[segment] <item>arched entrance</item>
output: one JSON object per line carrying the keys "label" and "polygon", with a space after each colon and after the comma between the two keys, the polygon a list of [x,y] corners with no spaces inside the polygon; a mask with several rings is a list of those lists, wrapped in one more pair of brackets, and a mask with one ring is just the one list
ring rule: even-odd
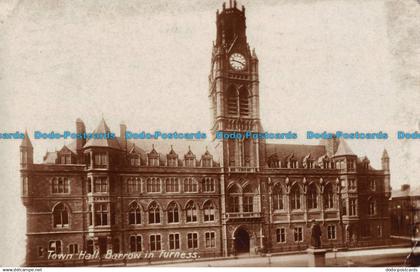
{"label": "arched entrance", "polygon": [[250,251],[250,236],[248,232],[244,229],[243,228],[239,228],[235,233],[235,249],[236,253],[249,253]]}

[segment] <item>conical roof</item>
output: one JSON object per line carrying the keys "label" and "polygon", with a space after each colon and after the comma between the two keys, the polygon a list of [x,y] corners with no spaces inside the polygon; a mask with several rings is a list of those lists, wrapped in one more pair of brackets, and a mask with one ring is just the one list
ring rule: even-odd
{"label": "conical roof", "polygon": [[[121,148],[115,136],[112,140],[110,137],[101,137],[103,138],[96,137],[92,137],[92,138],[88,140],[84,147],[107,147],[117,149],[121,149]],[[100,134],[104,135],[110,133],[110,130],[106,123],[104,119],[102,117],[102,119],[97,127],[94,131],[93,133]]]}
{"label": "conical roof", "polygon": [[337,151],[334,155],[334,156],[338,156],[353,155],[353,156],[355,155],[354,153],[349,146],[344,140],[340,140],[340,142]]}
{"label": "conical roof", "polygon": [[23,138],[21,143],[20,146],[21,147],[26,147],[33,148],[33,146],[32,145],[29,137],[27,131],[25,131],[24,138]]}

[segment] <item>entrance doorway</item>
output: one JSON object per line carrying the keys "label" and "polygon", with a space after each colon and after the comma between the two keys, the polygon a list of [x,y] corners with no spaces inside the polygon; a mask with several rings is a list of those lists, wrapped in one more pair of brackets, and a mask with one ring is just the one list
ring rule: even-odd
{"label": "entrance doorway", "polygon": [[99,249],[99,253],[101,257],[103,255],[106,254],[107,248],[107,237],[99,237],[98,239]]}
{"label": "entrance doorway", "polygon": [[249,253],[250,251],[250,238],[249,234],[245,229],[241,228],[240,228],[236,231],[235,236],[235,249],[236,253],[240,254],[241,253]]}

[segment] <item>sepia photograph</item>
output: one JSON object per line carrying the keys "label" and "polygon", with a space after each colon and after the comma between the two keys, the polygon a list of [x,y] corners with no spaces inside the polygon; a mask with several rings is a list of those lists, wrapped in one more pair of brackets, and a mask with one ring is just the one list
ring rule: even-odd
{"label": "sepia photograph", "polygon": [[104,0],[2,0],[0,4],[0,194],[1,203],[0,238],[0,263],[4,271],[59,271],[66,267],[81,270],[92,268],[191,269],[195,267],[278,267],[290,270],[311,270],[321,267],[380,268],[387,271],[417,271],[420,261],[420,2],[416,0],[176,0]]}

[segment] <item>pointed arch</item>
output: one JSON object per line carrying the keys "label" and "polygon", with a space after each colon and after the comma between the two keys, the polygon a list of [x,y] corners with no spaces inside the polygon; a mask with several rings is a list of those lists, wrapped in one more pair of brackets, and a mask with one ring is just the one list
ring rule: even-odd
{"label": "pointed arch", "polygon": [[179,223],[179,215],[180,209],[178,203],[174,201],[172,201],[168,204],[167,209],[167,217],[168,223]]}
{"label": "pointed arch", "polygon": [[292,210],[301,209],[301,200],[302,190],[301,186],[297,183],[295,182],[292,186],[290,190],[290,206]]}
{"label": "pointed arch", "polygon": [[216,207],[213,200],[205,200],[203,204],[204,222],[211,222],[215,221]]}
{"label": "pointed arch", "polygon": [[198,211],[198,207],[194,201],[190,200],[191,201],[188,201],[185,207],[186,213],[186,222],[197,222],[198,216],[197,217]]}
{"label": "pointed arch", "polygon": [[161,222],[160,217],[160,210],[161,210],[160,206],[157,201],[153,201],[149,204],[148,208],[148,212],[149,224],[158,224]]}
{"label": "pointed arch", "polygon": [[323,194],[324,196],[324,200],[325,208],[328,209],[334,208],[334,195],[333,186],[331,182],[330,182],[325,185]]}
{"label": "pointed arch", "polygon": [[316,209],[318,208],[318,204],[319,188],[316,184],[317,183],[313,182],[309,184],[307,191],[307,205],[308,209]]}
{"label": "pointed arch", "polygon": [[55,228],[59,228],[68,227],[69,225],[69,211],[68,207],[61,202],[58,202],[53,206],[52,211],[53,221],[53,225]]}
{"label": "pointed arch", "polygon": [[273,186],[272,195],[272,201],[273,209],[276,210],[283,210],[284,208],[284,201],[285,191],[281,183],[277,183]]}
{"label": "pointed arch", "polygon": [[142,212],[142,208],[140,204],[136,201],[132,201],[129,205],[128,217],[128,221],[129,225],[134,225],[141,224],[142,220],[142,215],[141,217]]}

